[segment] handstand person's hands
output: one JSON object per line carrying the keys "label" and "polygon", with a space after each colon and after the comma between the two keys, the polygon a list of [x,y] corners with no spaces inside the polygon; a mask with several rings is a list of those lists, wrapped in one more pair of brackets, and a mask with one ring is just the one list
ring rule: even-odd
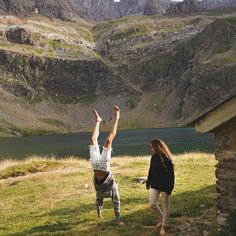
{"label": "handstand person's hands", "polygon": [[93,113],[95,117],[97,122],[101,122],[102,120],[103,119],[99,116],[97,111],[96,110],[95,108],[93,111]]}
{"label": "handstand person's hands", "polygon": [[117,121],[120,117],[120,108],[118,106],[114,106],[115,118]]}

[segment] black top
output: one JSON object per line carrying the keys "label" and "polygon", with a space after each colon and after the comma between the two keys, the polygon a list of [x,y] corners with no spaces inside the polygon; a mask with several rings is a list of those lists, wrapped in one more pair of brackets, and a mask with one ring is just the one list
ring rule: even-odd
{"label": "black top", "polygon": [[157,154],[153,154],[151,160],[148,176],[148,178],[146,184],[147,188],[153,188],[158,190],[162,192],[166,192],[169,196],[174,188],[174,178],[175,180],[174,173],[174,168],[172,162],[168,159],[166,155],[162,154],[163,155]]}

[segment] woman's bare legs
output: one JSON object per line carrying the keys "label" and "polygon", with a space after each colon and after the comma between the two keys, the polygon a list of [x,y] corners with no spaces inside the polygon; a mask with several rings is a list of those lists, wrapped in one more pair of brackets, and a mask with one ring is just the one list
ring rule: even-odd
{"label": "woman's bare legs", "polygon": [[105,142],[104,147],[107,148],[112,148],[112,144],[115,137],[117,133],[117,131],[120,115],[120,110],[118,106],[115,106],[114,109],[114,123],[112,128]]}
{"label": "woman's bare legs", "polygon": [[97,146],[98,144],[99,130],[100,124],[102,120],[102,119],[98,114],[96,110],[94,108],[93,113],[95,117],[96,121],[93,131],[91,139],[91,145],[93,146]]}
{"label": "woman's bare legs", "polygon": [[[162,210],[161,209],[157,203],[160,193],[158,190],[154,189],[151,188],[149,191],[149,200],[150,208],[154,210],[161,219],[163,216]],[[157,223],[155,227],[158,228],[160,228],[162,224],[161,223]]]}
{"label": "woman's bare legs", "polygon": [[162,195],[162,202],[163,214],[161,226],[160,235],[164,235],[166,234],[165,230],[165,226],[166,226],[169,215],[170,210],[169,203],[169,195],[167,193],[163,192],[161,193]]}

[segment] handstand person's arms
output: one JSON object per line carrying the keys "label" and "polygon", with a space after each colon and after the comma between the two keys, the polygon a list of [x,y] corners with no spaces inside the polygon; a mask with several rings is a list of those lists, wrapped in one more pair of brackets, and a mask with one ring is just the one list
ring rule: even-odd
{"label": "handstand person's arms", "polygon": [[92,146],[96,146],[98,145],[98,141],[97,141],[99,134],[99,127],[102,120],[100,116],[98,114],[96,110],[94,108],[93,113],[95,117],[96,121],[93,131],[91,139],[91,144]]}
{"label": "handstand person's arms", "polygon": [[102,219],[102,215],[103,205],[103,198],[97,195],[96,198],[96,203],[98,218],[101,219]]}
{"label": "handstand person's arms", "polygon": [[110,132],[105,142],[104,147],[106,148],[110,148],[112,147],[112,143],[117,133],[117,131],[120,115],[120,111],[119,107],[115,106],[114,109],[115,115],[114,119],[114,123]]}
{"label": "handstand person's arms", "polygon": [[112,195],[112,200],[114,212],[117,223],[117,224],[121,226],[125,224],[124,223],[121,219],[120,210],[120,201],[119,190],[120,189],[116,188],[114,190],[113,188]]}

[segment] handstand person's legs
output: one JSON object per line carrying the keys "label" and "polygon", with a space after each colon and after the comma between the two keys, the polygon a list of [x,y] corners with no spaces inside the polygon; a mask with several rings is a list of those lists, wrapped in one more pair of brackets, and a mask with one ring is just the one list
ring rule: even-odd
{"label": "handstand person's legs", "polygon": [[98,114],[96,110],[94,108],[93,113],[95,117],[96,121],[91,138],[90,153],[90,160],[93,164],[99,157],[100,159],[100,152],[98,144],[99,128],[100,124],[102,120],[100,116]]}
{"label": "handstand person's legs", "polygon": [[115,115],[114,119],[114,123],[112,128],[105,142],[104,147],[109,149],[112,148],[112,143],[116,135],[119,121],[120,115],[120,111],[119,107],[115,106],[114,109],[115,114],[113,115]]}
{"label": "handstand person's legs", "polygon": [[93,113],[96,119],[96,121],[93,131],[91,139],[91,145],[94,146],[98,146],[98,142],[99,130],[100,124],[102,120],[100,116],[98,114],[96,110],[94,108]]}

